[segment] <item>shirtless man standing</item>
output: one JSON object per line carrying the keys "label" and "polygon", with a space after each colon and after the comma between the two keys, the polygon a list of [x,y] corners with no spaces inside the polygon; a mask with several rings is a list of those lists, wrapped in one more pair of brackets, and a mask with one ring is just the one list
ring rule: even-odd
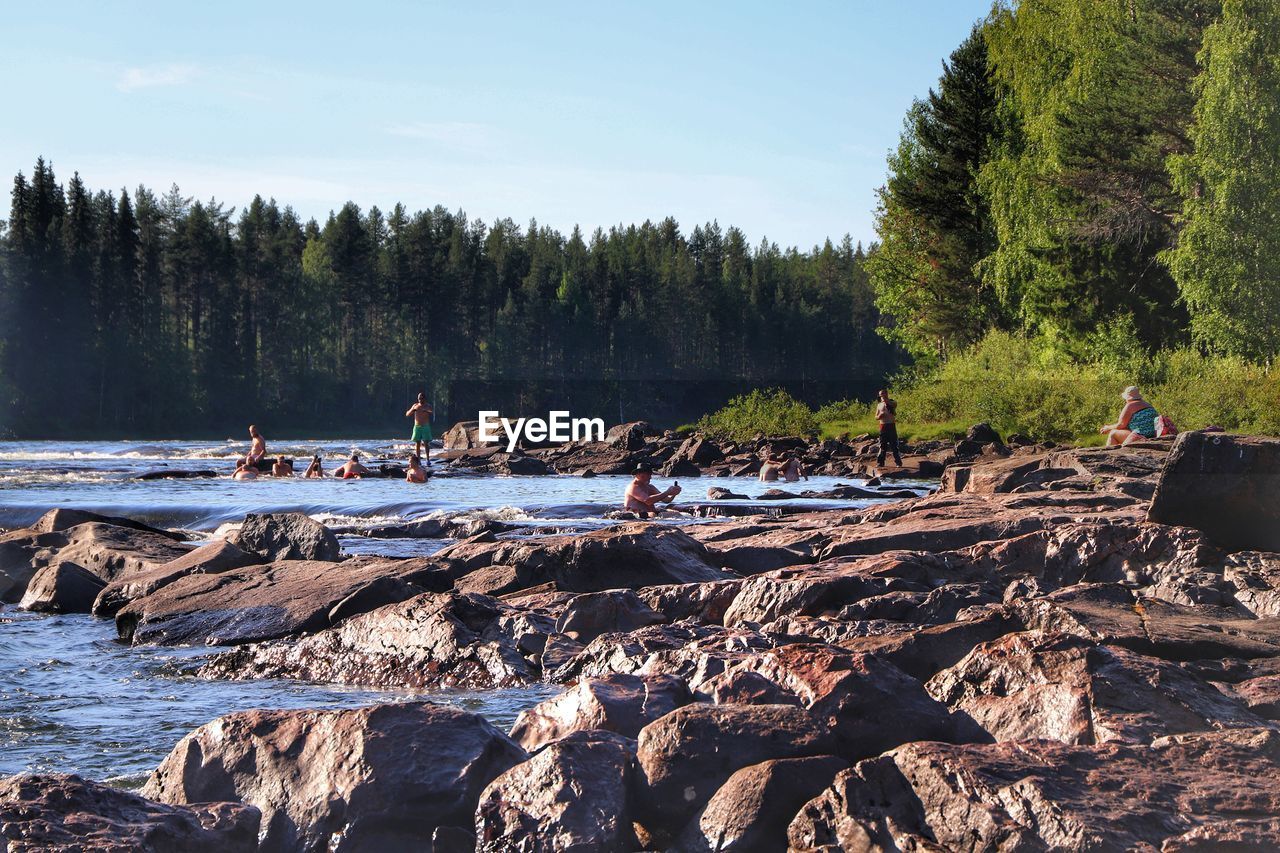
{"label": "shirtless man standing", "polygon": [[671,503],[682,490],[677,482],[665,491],[659,492],[655,486],[651,485],[652,469],[649,465],[642,463],[636,466],[633,480],[627,488],[625,495],[624,509],[645,516],[651,513],[656,514],[661,512],[657,503]]}
{"label": "shirtless man standing", "polygon": [[[413,417],[414,423],[411,438],[415,445],[415,454],[425,461],[427,467],[431,465],[429,455],[430,443],[433,438],[430,422],[434,409],[426,402],[425,392],[417,394],[417,400],[406,412],[406,417]],[[424,445],[427,452],[424,456]]]}
{"label": "shirtless man standing", "polygon": [[266,445],[265,440],[254,424],[248,427],[250,437],[252,442],[250,450],[246,458],[250,466],[256,467],[266,457]]}

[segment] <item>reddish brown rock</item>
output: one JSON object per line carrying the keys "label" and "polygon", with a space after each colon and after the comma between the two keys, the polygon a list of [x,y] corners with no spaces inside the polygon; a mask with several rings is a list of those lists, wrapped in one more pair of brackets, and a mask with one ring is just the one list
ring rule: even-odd
{"label": "reddish brown rock", "polygon": [[121,608],[135,599],[148,595],[173,581],[190,574],[214,574],[261,563],[261,558],[242,550],[227,540],[215,539],[209,543],[148,571],[134,573],[120,580],[107,584],[93,603],[93,614],[101,616],[113,616]]}
{"label": "reddish brown rock", "polygon": [[151,533],[179,541],[183,539],[181,535],[157,528],[129,518],[106,516],[91,512],[72,508],[56,508],[48,511],[29,529],[33,532],[42,533],[64,531],[82,524],[93,522]]}
{"label": "reddish brown rock", "polygon": [[499,775],[482,793],[475,817],[477,853],[501,853],[516,850],[538,853],[557,851],[611,851],[636,849],[629,795],[635,764],[635,741],[609,732],[580,730],[547,745],[534,756]]}
{"label": "reddish brown rock", "polygon": [[106,582],[147,571],[184,555],[189,551],[166,534],[105,524],[98,522],[90,522],[65,530],[66,545],[58,550],[51,562],[69,562],[80,566]]}
{"label": "reddish brown rock", "polygon": [[1116,647],[1099,646],[1081,638],[1032,632],[1012,634],[977,647],[963,661],[933,677],[926,687],[933,696],[968,715],[997,740],[1052,739],[1079,745],[1109,742],[1148,743],[1159,736],[1217,728],[1265,726],[1265,722],[1239,701],[1233,700],[1176,665]]}
{"label": "reddish brown rock", "polygon": [[949,850],[1144,850],[1275,849],[1280,838],[1280,732],[1246,729],[1165,737],[1148,746],[1121,744],[1070,746],[1044,741],[959,746],[933,743],[910,743],[839,774],[830,788],[803,808],[789,828],[789,845],[796,850],[942,849]]}
{"label": "reddish brown rock", "polygon": [[649,606],[633,591],[628,589],[583,594],[575,597],[567,603],[558,620],[555,630],[581,643],[588,643],[603,634],[625,632],[669,621],[666,617]]}
{"label": "reddish brown rock", "polygon": [[91,609],[94,601],[105,584],[101,578],[73,563],[67,562],[57,562],[40,569],[31,579],[19,605],[23,609],[39,612],[60,613],[86,613]]}
{"label": "reddish brown rock", "polygon": [[637,591],[638,597],[651,608],[664,616],[667,621],[675,622],[687,619],[702,623],[722,624],[725,613],[739,591],[741,580],[724,581],[692,584],[679,584],[650,586]]}
{"label": "reddish brown rock", "polygon": [[781,850],[786,848],[788,827],[803,805],[830,785],[835,775],[849,766],[847,762],[833,756],[771,760],[736,771],[694,817],[669,849],[675,853],[745,853],[752,851]]}
{"label": "reddish brown rock", "polygon": [[597,730],[613,732],[631,738],[637,737],[644,726],[693,700],[684,680],[668,675],[639,676],[626,674],[614,674],[595,678],[584,678],[573,688],[520,713],[510,733],[512,738],[529,751],[576,731]]}
{"label": "reddish brown rock", "polygon": [[678,833],[735,771],[767,760],[830,754],[836,743],[830,732],[806,710],[786,705],[712,705],[697,703],[681,707],[643,728],[638,739],[638,759],[643,775],[639,788],[640,821],[651,833],[671,835]]}
{"label": "reddish brown rock", "polygon": [[[184,576],[127,605],[115,615],[120,637],[134,643],[238,645],[319,630],[332,625],[331,612],[346,601],[351,603],[338,612],[345,617],[361,611],[353,597],[372,586],[377,594],[362,598],[363,611],[416,595],[437,583],[451,583],[430,560],[392,561],[358,558],[339,563],[320,561],[289,561],[244,567],[215,574],[201,574]],[[388,579],[399,579],[403,584],[387,583]]]}
{"label": "reddish brown rock", "polygon": [[182,739],[145,784],[143,795],[171,805],[227,800],[256,806],[262,813],[261,841],[263,850],[324,851],[335,836],[355,850],[427,849],[437,826],[468,826],[483,789],[502,772],[526,759],[525,752],[481,717],[449,707],[427,703],[409,703],[348,710],[249,711],[227,715],[201,727]]}
{"label": "reddish brown rock", "polygon": [[203,802],[188,806],[164,805],[127,792],[72,775],[52,774],[24,774],[0,779],[0,841],[6,853],[85,853],[256,853],[260,814],[255,807],[229,802]]}

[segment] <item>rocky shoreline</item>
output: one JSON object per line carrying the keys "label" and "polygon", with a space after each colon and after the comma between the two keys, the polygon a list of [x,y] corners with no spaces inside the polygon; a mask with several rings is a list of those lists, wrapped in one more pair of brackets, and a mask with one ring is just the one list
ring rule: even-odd
{"label": "rocky shoreline", "polygon": [[[937,492],[859,508],[728,518],[682,526],[629,521],[587,534],[515,536],[492,527],[427,533],[462,538],[426,559],[344,558],[332,531],[301,515],[251,515],[235,535],[189,551],[169,531],[59,508],[28,528],[0,535],[0,600],[47,612],[90,612],[115,621],[122,642],[226,646],[199,668],[201,678],[283,677],[373,687],[563,685],[564,692],[523,713],[508,733],[467,712],[423,701],[340,711],[253,711],[228,714],[187,734],[136,795],[65,774],[25,774],[0,781],[0,835],[11,850],[708,850],[1277,849],[1280,838],[1280,440],[1202,433],[1109,451],[981,441],[981,432],[962,443],[914,448],[900,476],[940,478]],[[527,459],[559,472],[619,473],[644,460],[673,476],[743,471],[771,442],[741,447],[657,433],[635,423],[610,430],[603,447],[532,448],[519,454],[453,447],[455,465],[518,474]],[[874,460],[859,441],[792,445],[816,472],[841,476],[871,473]]]}

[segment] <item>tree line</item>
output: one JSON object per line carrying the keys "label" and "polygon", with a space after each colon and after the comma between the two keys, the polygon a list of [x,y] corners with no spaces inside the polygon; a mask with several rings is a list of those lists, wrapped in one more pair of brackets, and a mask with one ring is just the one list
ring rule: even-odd
{"label": "tree line", "polygon": [[399,425],[402,411],[417,390],[426,390],[441,419],[473,417],[477,408],[507,407],[533,413],[557,406],[582,415],[693,418],[744,388],[770,384],[823,395],[876,380],[895,365],[895,349],[874,333],[879,319],[867,275],[864,249],[847,238],[802,251],[765,241],[752,245],[740,229],[701,224],[686,235],[673,219],[567,235],[533,222],[524,228],[505,218],[489,225],[441,207],[417,212],[345,204],[323,222],[303,221],[291,208],[257,196],[242,210],[184,196],[176,186],[165,193],[91,190],[77,173],[64,186],[44,159],[14,178],[10,216],[0,243],[0,432],[20,436],[219,433],[255,420],[279,433]]}
{"label": "tree line", "polygon": [[879,198],[876,245],[867,264],[878,307],[888,319],[881,330],[926,366],[938,364],[995,332],[1026,336],[1046,351],[1088,363],[1108,352],[1148,353],[1191,347],[1205,354],[1269,363],[1280,350],[1280,6],[1267,0],[1002,0],[945,62],[938,86],[911,107]]}

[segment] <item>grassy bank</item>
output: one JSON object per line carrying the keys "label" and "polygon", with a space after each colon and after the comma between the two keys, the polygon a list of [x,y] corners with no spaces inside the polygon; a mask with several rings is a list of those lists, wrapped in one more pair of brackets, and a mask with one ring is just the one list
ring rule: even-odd
{"label": "grassy bank", "polygon": [[[954,355],[935,369],[906,375],[896,382],[891,392],[898,403],[899,432],[907,441],[959,437],[971,424],[987,421],[1003,434],[1022,433],[1035,438],[1088,445],[1101,443],[1098,426],[1114,421],[1121,407],[1120,391],[1128,385],[1138,385],[1151,403],[1184,430],[1216,425],[1230,431],[1280,436],[1280,369],[1231,357],[1207,356],[1188,348],[1148,354],[1130,352],[1124,341],[1099,340],[1086,358],[1058,351],[1044,342],[993,332],[974,348]],[[778,390],[738,397],[719,411],[703,418],[697,426],[714,434],[741,439],[757,434],[805,434],[827,437],[875,432],[873,404],[856,401],[832,402],[814,411]]]}

